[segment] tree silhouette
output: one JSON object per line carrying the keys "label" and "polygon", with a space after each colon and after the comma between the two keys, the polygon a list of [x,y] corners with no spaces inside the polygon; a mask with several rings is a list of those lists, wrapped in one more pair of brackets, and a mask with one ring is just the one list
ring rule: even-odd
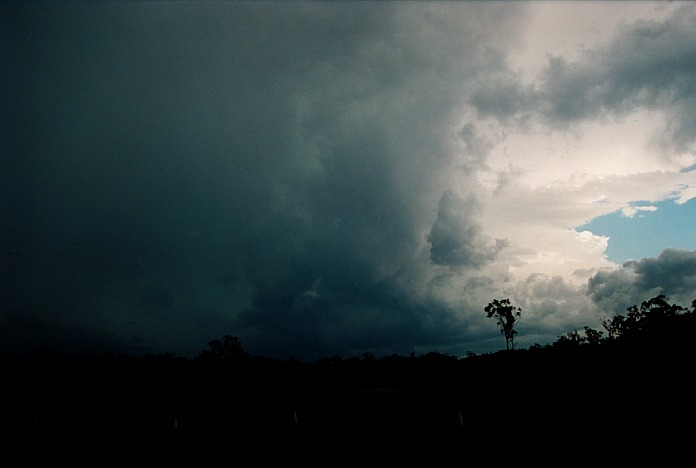
{"label": "tree silhouette", "polygon": [[225,361],[233,361],[249,357],[248,354],[244,349],[238,337],[230,335],[225,335],[222,340],[212,340],[208,343],[210,350],[203,353],[211,356],[211,357]]}
{"label": "tree silhouette", "polygon": [[628,307],[626,316],[620,314],[608,319],[603,320],[602,324],[608,332],[610,340],[619,340],[623,342],[633,342],[650,340],[654,345],[658,343],[664,345],[688,339],[690,331],[692,316],[689,310],[675,304],[670,304],[664,295],[659,295],[646,301],[642,302],[640,308],[635,305]]}
{"label": "tree silhouette", "polygon": [[506,349],[509,350],[514,349],[514,336],[518,333],[513,327],[519,322],[521,315],[521,308],[512,306],[510,301],[508,298],[500,300],[495,299],[484,308],[488,318],[492,317],[497,319],[497,323],[501,328],[501,333],[504,334],[506,342]]}
{"label": "tree silhouette", "polygon": [[584,326],[585,335],[584,342],[589,344],[595,346],[602,344],[603,340],[604,340],[602,331],[596,330],[588,326]]}

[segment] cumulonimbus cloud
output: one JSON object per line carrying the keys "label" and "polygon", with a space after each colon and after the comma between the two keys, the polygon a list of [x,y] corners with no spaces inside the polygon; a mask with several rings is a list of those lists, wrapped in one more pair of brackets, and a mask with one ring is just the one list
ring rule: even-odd
{"label": "cumulonimbus cloud", "polygon": [[[688,9],[664,22],[625,27],[610,44],[579,63],[554,57],[537,84],[525,82],[509,65],[509,56],[519,49],[531,8],[525,3],[468,2],[458,3],[230,3],[88,3],[75,12],[62,3],[5,7],[12,26],[2,40],[8,64],[7,131],[2,134],[4,174],[13,174],[2,207],[8,234],[4,250],[10,280],[3,292],[3,322],[43,342],[47,321],[90,338],[82,341],[95,351],[97,341],[122,344],[125,349],[193,354],[224,334],[238,335],[251,353],[303,358],[364,352],[408,352],[412,350],[485,351],[499,349],[497,329],[482,314],[486,301],[507,294],[524,304],[530,329],[544,342],[596,313],[570,316],[589,299],[571,277],[580,268],[597,283],[618,278],[602,271],[601,244],[570,230],[596,212],[580,202],[607,187],[636,188],[620,176],[607,185],[593,178],[528,189],[518,178],[530,164],[528,154],[500,170],[495,163],[512,134],[535,130],[550,131],[605,115],[625,115],[637,107],[656,106],[667,116],[663,148],[687,148],[692,142],[693,78],[685,71],[693,59]],[[640,180],[668,187],[655,173]],[[564,264],[562,274],[548,266]]]}

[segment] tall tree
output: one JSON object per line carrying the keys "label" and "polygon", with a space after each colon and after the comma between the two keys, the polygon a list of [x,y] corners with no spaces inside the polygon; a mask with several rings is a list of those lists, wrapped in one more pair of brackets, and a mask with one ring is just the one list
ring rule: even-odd
{"label": "tall tree", "polygon": [[501,329],[501,333],[505,336],[507,350],[514,349],[514,336],[518,333],[514,328],[521,318],[521,308],[513,306],[508,298],[500,300],[495,299],[484,308],[488,318],[495,318]]}

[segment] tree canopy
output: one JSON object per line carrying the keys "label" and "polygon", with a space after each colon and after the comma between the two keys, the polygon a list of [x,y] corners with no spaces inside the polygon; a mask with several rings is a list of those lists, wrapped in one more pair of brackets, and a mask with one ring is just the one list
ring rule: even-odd
{"label": "tree canopy", "polygon": [[508,298],[500,300],[495,299],[484,308],[488,318],[495,318],[501,329],[501,333],[505,336],[507,350],[514,349],[514,336],[518,333],[514,328],[521,318],[521,308],[513,306]]}

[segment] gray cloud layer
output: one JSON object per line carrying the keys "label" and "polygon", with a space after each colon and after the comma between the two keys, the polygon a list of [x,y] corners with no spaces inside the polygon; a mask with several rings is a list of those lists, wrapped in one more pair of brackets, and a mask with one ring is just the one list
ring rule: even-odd
{"label": "gray cloud layer", "polygon": [[696,67],[696,39],[692,31],[696,15],[692,5],[684,5],[664,22],[645,20],[618,28],[613,38],[604,48],[586,51],[580,60],[572,62],[558,56],[549,56],[548,63],[534,84],[524,84],[516,74],[510,73],[498,76],[474,92],[471,101],[482,115],[491,115],[509,123],[512,117],[524,119],[536,115],[552,126],[564,126],[599,116],[620,116],[637,109],[664,110],[668,116],[668,129],[661,142],[678,151],[693,150],[695,119],[692,112],[696,98],[693,83],[693,72]]}
{"label": "gray cloud layer", "polygon": [[[475,272],[495,260],[506,242],[487,238],[477,221],[476,180],[471,173],[482,166],[492,145],[471,121],[452,125],[472,103],[481,114],[505,119],[539,111],[551,121],[585,118],[605,108],[663,103],[673,115],[671,141],[680,146],[690,142],[693,81],[688,73],[654,75],[660,64],[687,70],[694,46],[686,14],[665,25],[647,24],[623,31],[607,50],[581,66],[551,59],[542,89],[524,89],[506,67],[504,50],[513,45],[525,23],[525,4],[497,4],[291,3],[3,3],[2,169],[3,253],[2,342],[19,348],[45,344],[74,351],[172,352],[192,356],[207,346],[207,341],[229,333],[240,337],[251,353],[305,358],[367,351],[398,352],[476,343],[492,333],[475,325],[488,298],[461,298],[456,306],[436,291],[456,274],[466,278],[465,291],[492,293],[495,279]],[[650,35],[661,39],[648,49],[639,42]],[[665,46],[674,42],[682,45],[665,56]],[[623,52],[642,51],[639,62]]]}

